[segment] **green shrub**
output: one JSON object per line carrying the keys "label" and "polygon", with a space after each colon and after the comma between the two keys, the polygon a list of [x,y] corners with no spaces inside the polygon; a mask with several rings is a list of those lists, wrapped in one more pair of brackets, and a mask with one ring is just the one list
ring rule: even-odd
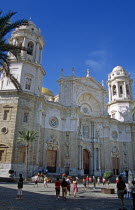
{"label": "green shrub", "polygon": [[107,179],[111,178],[113,176],[112,172],[108,171],[106,171],[103,175],[104,178]]}

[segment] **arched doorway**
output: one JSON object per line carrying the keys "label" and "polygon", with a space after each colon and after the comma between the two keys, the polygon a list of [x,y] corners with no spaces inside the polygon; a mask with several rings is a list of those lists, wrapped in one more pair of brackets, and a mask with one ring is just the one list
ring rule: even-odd
{"label": "arched doorway", "polygon": [[112,163],[113,173],[114,175],[118,175],[119,173],[119,158],[117,157],[112,157]]}
{"label": "arched doorway", "polygon": [[84,174],[89,174],[89,153],[85,148],[83,151],[83,164]]}
{"label": "arched doorway", "polygon": [[48,172],[55,173],[56,173],[56,166],[57,154],[57,150],[47,150],[47,166]]}

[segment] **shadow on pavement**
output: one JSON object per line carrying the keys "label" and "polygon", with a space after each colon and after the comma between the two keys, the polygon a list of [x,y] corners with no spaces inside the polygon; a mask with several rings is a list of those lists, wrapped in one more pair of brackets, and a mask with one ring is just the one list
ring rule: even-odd
{"label": "shadow on pavement", "polygon": [[[0,209],[16,209],[14,210],[21,209],[25,209],[25,210],[29,209],[36,210],[40,209],[49,210],[58,210],[56,209],[63,210],[71,210],[69,209],[76,210],[111,210],[115,210],[119,209],[120,204],[117,198],[112,198],[95,197],[91,196],[91,191],[86,194],[88,195],[84,196],[85,192],[80,190],[76,198],[72,197],[73,196],[68,196],[66,201],[62,200],[63,199],[57,200],[56,201],[55,193],[54,191],[54,195],[47,195],[46,193],[50,192],[51,191],[46,191],[30,192],[23,190],[23,200],[16,200],[17,194],[17,189],[14,189],[8,188],[8,184],[6,184],[7,187],[0,186]],[[132,200],[126,200],[126,205],[128,210],[132,209]],[[38,192],[43,192],[41,193]]]}

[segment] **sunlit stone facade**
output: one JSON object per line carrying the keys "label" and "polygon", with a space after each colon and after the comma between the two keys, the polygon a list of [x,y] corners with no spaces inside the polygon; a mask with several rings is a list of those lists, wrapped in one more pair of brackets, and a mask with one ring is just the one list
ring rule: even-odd
{"label": "sunlit stone facade", "polygon": [[[13,84],[6,76],[4,72],[1,76],[0,83],[0,172],[1,176],[8,176],[9,169],[13,169],[17,174],[22,173],[25,177],[25,145],[18,143],[17,139],[19,134],[18,131],[25,129],[33,130],[37,131],[39,136],[36,141],[30,144],[29,149],[29,177],[40,170],[48,168],[49,173],[60,174],[64,172],[71,175],[81,175],[88,174],[98,176],[102,175],[103,172],[107,170],[112,171],[115,175],[125,170],[135,171],[135,116],[131,111],[133,107],[132,88],[132,80],[126,70],[117,65],[108,76],[108,91],[91,76],[88,69],[85,77],[76,77],[73,68],[70,76],[65,76],[62,68],[61,76],[58,81],[59,88],[59,92],[56,96],[49,90],[42,87],[42,80],[45,72],[41,64],[44,41],[38,28],[30,21],[29,26],[22,26],[14,31],[9,42],[15,44],[19,44],[29,49],[21,52],[21,59],[18,63],[14,57],[10,55],[11,64],[10,68],[12,73],[20,83],[22,88],[22,92],[17,92]],[[109,96],[109,101],[106,105],[106,101]]]}

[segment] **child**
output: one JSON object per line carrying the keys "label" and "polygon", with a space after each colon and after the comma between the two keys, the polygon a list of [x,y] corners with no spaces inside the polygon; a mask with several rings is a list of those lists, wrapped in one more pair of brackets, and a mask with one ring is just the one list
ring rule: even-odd
{"label": "child", "polygon": [[58,177],[56,183],[55,181],[55,186],[56,196],[56,200],[60,199],[60,188],[61,184]]}
{"label": "child", "polygon": [[22,199],[22,195],[23,181],[22,174],[20,174],[19,177],[20,177],[18,183],[18,190],[17,197],[18,195],[17,199]]}

